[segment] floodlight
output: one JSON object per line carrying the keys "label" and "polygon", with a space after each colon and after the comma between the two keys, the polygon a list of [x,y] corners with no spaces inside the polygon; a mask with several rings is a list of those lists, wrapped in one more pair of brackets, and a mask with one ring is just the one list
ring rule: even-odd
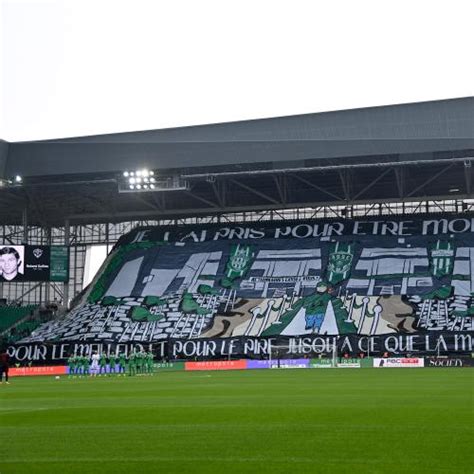
{"label": "floodlight", "polygon": [[[122,172],[121,177],[118,181],[119,192],[132,192],[136,193],[141,192],[159,192],[172,191],[189,190],[189,183],[178,175],[170,175],[162,176],[161,173],[144,168],[132,171],[127,170]],[[21,184],[13,178],[9,182],[12,184]]]}
{"label": "floodlight", "polygon": [[22,177],[20,175],[16,175],[14,179],[15,183],[21,183],[22,181]]}

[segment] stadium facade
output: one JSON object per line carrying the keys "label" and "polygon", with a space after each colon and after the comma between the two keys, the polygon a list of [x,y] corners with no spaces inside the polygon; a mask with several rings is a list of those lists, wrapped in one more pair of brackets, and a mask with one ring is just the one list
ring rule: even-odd
{"label": "stadium facade", "polygon": [[[474,212],[472,165],[474,158],[474,98],[449,100],[183,128],[31,142],[0,143],[0,169],[4,178],[0,198],[3,245],[62,246],[69,247],[69,282],[2,282],[2,297],[36,303],[57,297],[66,301],[77,295],[75,306],[65,319],[41,326],[24,342],[37,343],[49,341],[104,343],[153,342],[177,341],[165,354],[187,356],[183,340],[235,339],[243,351],[253,338],[302,338],[292,344],[319,344],[328,337],[379,337],[384,345],[387,338],[400,337],[398,345],[421,343],[426,350],[442,343],[451,350],[470,351],[463,341],[473,336]],[[88,289],[81,292],[87,245],[98,244],[117,245]],[[130,173],[145,169],[153,173],[153,187],[141,185],[131,184]],[[441,343],[432,335],[446,334]]]}

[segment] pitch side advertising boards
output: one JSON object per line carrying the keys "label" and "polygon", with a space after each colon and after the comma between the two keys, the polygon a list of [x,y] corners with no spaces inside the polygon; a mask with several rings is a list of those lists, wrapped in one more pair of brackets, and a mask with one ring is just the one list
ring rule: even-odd
{"label": "pitch side advertising boards", "polygon": [[0,282],[39,281],[44,281],[67,282],[69,274],[69,249],[65,246],[46,246],[12,245],[0,245]]}
{"label": "pitch side advertising boards", "polygon": [[10,368],[9,373],[10,376],[33,376],[56,375],[64,375],[67,373],[66,366],[59,365],[57,366],[50,366],[28,367],[16,367]]}
{"label": "pitch side advertising boards", "polygon": [[392,368],[407,368],[424,367],[424,358],[373,358],[373,366],[377,368],[385,368],[383,367]]}
{"label": "pitch side advertising boards", "polygon": [[474,367],[474,358],[454,357],[431,357],[429,358],[425,358],[425,367],[436,367],[440,368],[451,367]]}
{"label": "pitch side advertising boards", "polygon": [[285,369],[308,368],[310,363],[309,359],[285,359],[287,360],[283,360],[271,361],[270,369],[275,369],[280,368]]}
{"label": "pitch side advertising boards", "polygon": [[184,366],[186,371],[211,370],[239,370],[246,369],[246,360],[232,360],[230,361],[212,361],[190,362],[185,362]]}

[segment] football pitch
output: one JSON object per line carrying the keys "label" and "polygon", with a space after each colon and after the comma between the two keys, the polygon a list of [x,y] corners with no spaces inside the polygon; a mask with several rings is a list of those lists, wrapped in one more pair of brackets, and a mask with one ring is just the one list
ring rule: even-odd
{"label": "football pitch", "polygon": [[473,430],[473,370],[464,368],[434,369],[333,369],[257,370],[216,372],[163,372],[150,377],[118,377],[86,379],[43,377],[13,378],[10,385],[0,385],[0,473],[115,473],[286,473],[394,473],[472,473],[474,469]]}

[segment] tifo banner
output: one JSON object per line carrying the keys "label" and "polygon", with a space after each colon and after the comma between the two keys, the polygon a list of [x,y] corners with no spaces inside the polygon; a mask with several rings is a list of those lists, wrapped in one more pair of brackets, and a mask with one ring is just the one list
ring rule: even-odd
{"label": "tifo banner", "polygon": [[373,358],[373,366],[378,368],[382,367],[391,368],[407,368],[424,367],[424,358]]}
{"label": "tifo banner", "polygon": [[[82,298],[64,320],[46,323],[21,343],[50,342],[123,344],[132,343],[165,345],[168,340],[173,347],[168,352],[190,357],[192,351],[171,341],[232,340],[287,338],[309,338],[335,336],[350,336],[353,340],[369,336],[382,348],[387,340],[390,352],[404,350],[405,341],[423,341],[426,350],[431,351],[431,334],[471,335],[474,325],[474,216],[464,214],[421,218],[377,218],[292,222],[252,223],[245,225],[221,225],[139,228],[123,236]],[[447,339],[443,336],[445,342],[457,351],[454,337]],[[395,346],[390,342],[389,335],[399,342]]]}
{"label": "tifo banner", "polygon": [[470,354],[473,350],[473,335],[465,332],[452,332],[432,333],[392,334],[376,336],[345,335],[333,336],[316,335],[287,337],[282,336],[257,338],[253,337],[166,340],[154,343],[129,343],[125,344],[68,342],[46,343],[28,343],[12,345],[7,349],[14,362],[23,363],[31,362],[45,364],[52,362],[59,363],[63,362],[71,355],[90,355],[95,351],[109,355],[123,353],[127,355],[134,351],[143,350],[154,353],[155,359],[172,361],[176,360],[245,359],[275,359],[285,360],[289,359],[314,358],[319,355],[331,358],[335,353],[339,356],[365,356],[387,354],[403,354],[436,355],[449,353]]}
{"label": "tifo banner", "polygon": [[437,334],[416,334],[369,336],[348,335],[344,336],[323,336],[279,337],[256,338],[244,337],[220,339],[172,340],[167,344],[163,343],[162,353],[171,359],[180,359],[238,357],[262,359],[284,359],[304,357],[309,357],[320,354],[330,357],[334,352],[339,355],[363,355],[390,353],[408,353],[433,354],[453,352],[471,353],[473,345],[473,338],[471,334],[461,333],[439,333]]}

